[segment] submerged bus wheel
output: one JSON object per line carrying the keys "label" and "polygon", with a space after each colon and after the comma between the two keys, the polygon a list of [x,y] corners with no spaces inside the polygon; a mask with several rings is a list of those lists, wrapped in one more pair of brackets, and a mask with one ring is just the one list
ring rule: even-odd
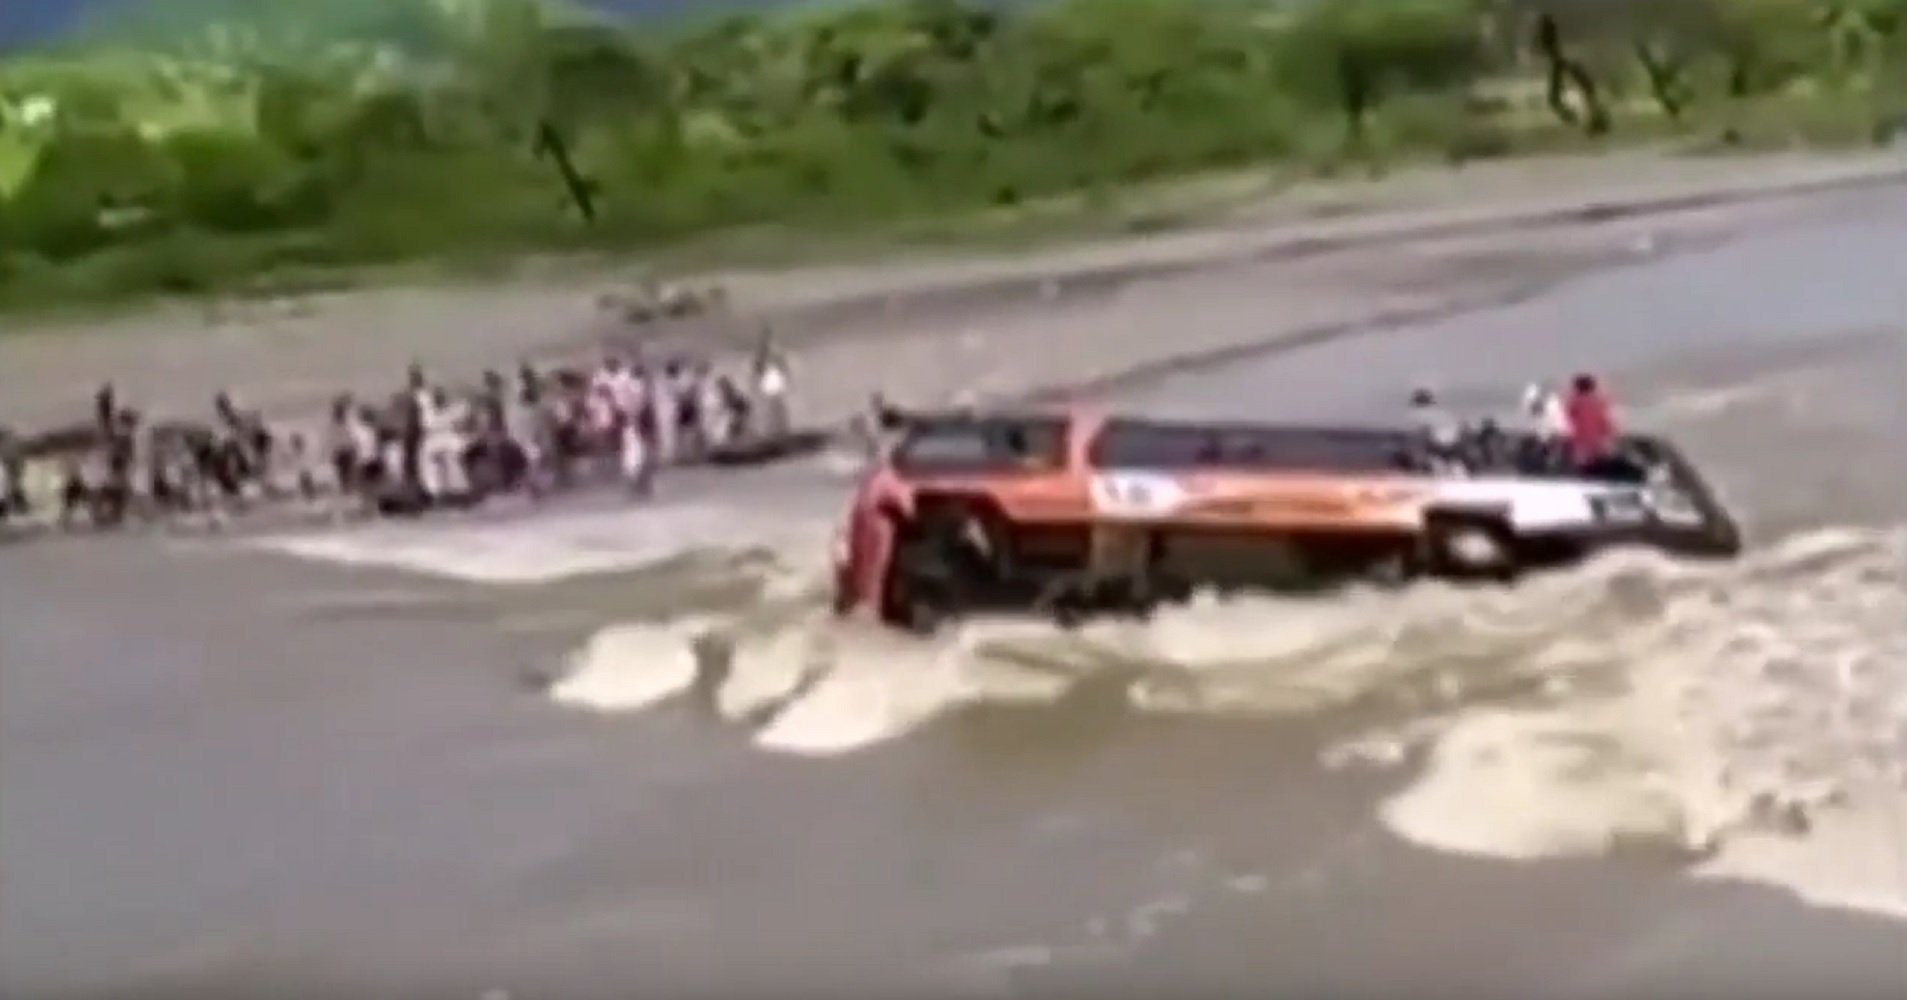
{"label": "submerged bus wheel", "polygon": [[935,600],[931,588],[922,586],[921,581],[898,566],[891,570],[882,594],[880,616],[882,620],[898,628],[921,635],[928,635],[936,631],[946,616],[944,611]]}
{"label": "submerged bus wheel", "polygon": [[1518,569],[1518,559],[1511,534],[1501,522],[1488,516],[1435,516],[1428,525],[1427,542],[1432,563],[1440,573],[1465,577],[1491,577],[1506,579],[1514,576]]}
{"label": "submerged bus wheel", "polygon": [[1463,568],[1486,569],[1496,567],[1508,561],[1508,552],[1493,534],[1480,527],[1466,526],[1454,530],[1444,538],[1446,556],[1455,564]]}

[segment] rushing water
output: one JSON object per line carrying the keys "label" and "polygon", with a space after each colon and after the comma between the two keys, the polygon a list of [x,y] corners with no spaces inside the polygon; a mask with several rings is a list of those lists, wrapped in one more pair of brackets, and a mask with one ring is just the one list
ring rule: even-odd
{"label": "rushing water", "polygon": [[923,641],[833,622],[821,607],[821,567],[842,478],[818,467],[763,474],[742,505],[574,511],[534,526],[475,523],[269,540],[294,561],[224,545],[179,552],[35,548],[7,554],[9,617],[0,637],[3,829],[0,976],[24,985],[422,984],[447,996],[745,992],[813,985],[990,995],[1313,987],[1363,995],[1431,985],[1471,997],[1660,995],[1697,986],[1722,993],[1833,981],[1885,995],[1907,983],[1903,923],[1886,917],[1904,898],[1896,816],[1907,749],[1907,554],[1898,500],[1907,493],[1907,415],[1902,409],[1907,201],[1888,193],[1833,203],[1814,223],[1583,281],[1510,309],[1161,382],[1130,402],[1183,412],[1377,414],[1420,376],[1467,400],[1506,398],[1527,378],[1580,366],[1608,373],[1640,422],[1672,434],[1695,454],[1751,528],[1755,548],[1735,565],[1693,566],[1627,553],[1508,589],[1435,586],[1324,599],[1207,599],[1144,623],[1102,622],[1067,633],[1030,621],[980,620]]}

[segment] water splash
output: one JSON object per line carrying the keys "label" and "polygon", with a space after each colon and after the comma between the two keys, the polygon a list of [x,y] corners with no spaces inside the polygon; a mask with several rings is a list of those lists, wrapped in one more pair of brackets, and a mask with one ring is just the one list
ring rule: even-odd
{"label": "water splash", "polygon": [[1907,777],[1907,530],[1824,529],[1796,535],[1729,565],[1685,565],[1646,552],[1620,553],[1510,588],[1426,584],[1404,592],[1350,591],[1335,598],[1205,597],[1145,621],[1100,621],[1072,631],[1025,619],[976,619],[925,640],[831,618],[819,604],[811,566],[757,566],[790,600],[724,616],[613,626],[580,647],[551,697],[592,711],[639,711],[707,685],[714,712],[749,728],[761,749],[790,754],[840,754],[902,736],[950,709],[982,701],[1055,702],[1082,681],[1111,677],[1124,685],[1133,711],[1274,717],[1352,712],[1373,725],[1320,750],[1324,766],[1394,766],[1421,757],[1421,774],[1379,809],[1394,833],[1436,849],[1518,858],[1598,854],[1643,847],[1685,858],[1710,856],[1714,872],[1821,883],[1765,841],[1853,823],[1875,839],[1873,809],[1897,808]]}
{"label": "water splash", "polygon": [[[1788,885],[1820,902],[1907,913],[1907,865],[1900,818],[1907,793],[1907,531],[1828,529],[1797,534],[1731,565],[1688,565],[1646,553],[1620,553],[1510,589],[1425,585],[1403,593],[1349,592],[1333,599],[1203,598],[1143,622],[1098,622],[1070,631],[1031,620],[974,620],[926,640],[832,619],[812,595],[739,613],[615,626],[586,641],[550,697],[594,712],[634,712],[701,690],[714,714],[747,726],[763,751],[833,755],[895,739],[955,708],[976,702],[1056,702],[1084,680],[1114,678],[1135,711],[1236,716],[1345,716],[1370,724],[1319,751],[1323,766],[1422,764],[1411,782],[1378,809],[1393,834],[1435,849],[1518,859],[1646,850],[1681,861],[1708,859],[1698,872]],[[810,568],[752,563],[790,595]]]}
{"label": "water splash", "polygon": [[[701,620],[615,625],[578,650],[563,688],[572,702],[607,710],[642,708],[686,689],[705,662],[688,649],[710,638],[727,649],[721,711],[737,718],[805,682],[812,689],[773,730],[795,744],[849,749],[901,733],[941,708],[984,698],[1051,698],[1078,678],[1112,669],[1131,673],[1135,706],[1148,711],[1310,713],[1356,704],[1386,703],[1411,722],[1495,698],[1533,698],[1587,705],[1618,702],[1653,727],[1682,732],[1695,725],[1733,760],[1771,739],[1763,729],[1744,736],[1739,721],[1766,710],[1767,685],[1821,676],[1844,684],[1879,683],[1901,639],[1900,534],[1827,530],[1803,535],[1729,567],[1684,566],[1646,553],[1618,554],[1571,572],[1535,578],[1515,589],[1426,585],[1402,594],[1353,591],[1334,599],[1204,598],[1146,621],[1103,621],[1069,632],[1026,620],[974,619],[924,641],[832,619],[812,600],[819,587],[810,567],[764,566],[760,571],[783,600],[762,611]],[[856,721],[856,737],[800,738],[793,731],[850,715],[892,718],[890,722]],[[619,695],[597,702],[574,694],[614,677],[644,677],[640,697]],[[1836,709],[1852,720],[1886,713],[1885,700]],[[1719,716],[1698,719],[1699,705]],[[843,706],[827,713],[809,703]]]}
{"label": "water splash", "polygon": [[1648,575],[1614,577],[1651,594],[1657,609],[1624,626],[1547,645],[1524,668],[1543,672],[1601,670],[1615,685],[1518,706],[1460,710],[1414,734],[1430,746],[1420,779],[1384,804],[1381,816],[1395,832],[1428,846],[1467,853],[1515,857],[1600,854],[1641,843],[1712,859],[1705,871],[1785,882],[1822,899],[1907,913],[1907,882],[1901,882],[1898,813],[1907,797],[1907,533],[1825,530],[1797,536],[1720,573],[1665,566]]}

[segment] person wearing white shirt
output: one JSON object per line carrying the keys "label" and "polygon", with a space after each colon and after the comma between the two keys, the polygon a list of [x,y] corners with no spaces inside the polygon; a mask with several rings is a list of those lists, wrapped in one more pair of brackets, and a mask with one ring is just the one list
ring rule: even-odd
{"label": "person wearing white shirt", "polygon": [[620,359],[614,356],[606,356],[588,381],[585,399],[586,413],[590,431],[599,441],[612,440],[617,427],[619,386],[627,373]]}
{"label": "person wearing white shirt", "polygon": [[1561,440],[1569,437],[1570,425],[1566,407],[1560,395],[1544,385],[1533,383],[1525,387],[1522,399],[1522,407],[1525,419],[1531,431],[1548,440]]}
{"label": "person wearing white shirt", "polygon": [[513,396],[507,400],[504,409],[504,430],[519,450],[524,464],[522,484],[532,497],[540,496],[545,488],[552,437],[540,382],[533,378],[522,378]]}
{"label": "person wearing white shirt", "polygon": [[437,502],[461,495],[467,491],[464,463],[465,442],[462,427],[462,412],[440,387],[428,392],[420,410],[422,435],[419,473],[423,490],[432,501]]}
{"label": "person wearing white shirt", "polygon": [[1531,383],[1525,387],[1521,401],[1522,418],[1526,430],[1536,438],[1537,446],[1528,463],[1538,469],[1548,469],[1562,463],[1572,428],[1566,404],[1561,395],[1549,386],[1539,383]]}
{"label": "person wearing white shirt", "polygon": [[646,386],[642,378],[632,370],[622,369],[609,381],[608,392],[615,409],[619,470],[626,484],[638,492],[646,492],[650,481],[652,453],[645,431],[644,409],[648,404]]}
{"label": "person wearing white shirt", "polygon": [[376,431],[367,415],[349,394],[334,398],[328,433],[328,451],[331,459],[334,488],[340,496],[358,496],[370,485],[370,474],[378,457],[378,444]]}
{"label": "person wearing white shirt", "polygon": [[1465,471],[1461,457],[1465,429],[1459,420],[1444,407],[1433,392],[1426,388],[1417,388],[1411,395],[1409,405],[1410,418],[1418,438],[1418,446],[1431,471],[1440,475],[1459,475]]}
{"label": "person wearing white shirt", "polygon": [[647,380],[645,396],[646,409],[652,426],[649,442],[652,448],[651,460],[658,465],[668,465],[677,458],[680,423],[680,402],[678,393],[679,372],[672,362],[659,373],[652,372]]}
{"label": "person wearing white shirt", "polygon": [[761,431],[764,436],[778,436],[788,433],[790,422],[789,394],[791,378],[785,359],[765,345],[756,357],[754,372],[754,388],[758,403],[758,409],[762,416]]}
{"label": "person wearing white shirt", "polygon": [[705,365],[697,374],[695,389],[697,396],[696,412],[700,422],[700,435],[705,446],[712,448],[725,444],[729,437],[729,417],[725,398],[720,384],[712,372]]}

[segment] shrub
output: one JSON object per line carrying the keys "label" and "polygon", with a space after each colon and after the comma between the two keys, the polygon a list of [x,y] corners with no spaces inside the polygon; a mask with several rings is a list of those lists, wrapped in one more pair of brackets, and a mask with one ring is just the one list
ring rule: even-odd
{"label": "shrub", "polygon": [[173,133],[162,141],[163,152],[177,164],[179,172],[179,212],[187,223],[214,232],[257,232],[313,220],[322,213],[322,188],[294,157],[259,134],[232,129],[197,128]]}
{"label": "shrub", "polygon": [[[354,25],[351,42],[295,58],[234,32],[214,58],[89,51],[0,66],[0,98],[54,94],[60,114],[29,133],[0,123],[0,229],[12,262],[0,285],[41,282],[77,259],[70,290],[128,285],[181,291],[239,279],[247,269],[380,262],[528,247],[642,243],[763,221],[848,226],[1085,193],[1094,204],[1125,182],[1266,160],[1322,170],[1349,159],[1380,166],[1399,157],[1494,157],[1558,140],[1604,142],[1569,126],[1567,102],[1547,102],[1545,67],[1529,53],[1534,13],[1555,13],[1567,54],[1593,82],[1625,135],[1726,132],[1756,141],[1852,141],[1907,111],[1907,0],[1027,0],[881,0],[703,22],[639,36],[608,24],[555,17],[529,0],[483,0],[411,10],[423,0],[351,6],[270,4],[274,19],[310,10]],[[389,24],[394,46],[369,46],[362,27]],[[594,226],[578,221],[572,185],[592,199]],[[556,134],[561,157],[532,140]]]}
{"label": "shrub", "polygon": [[58,131],[45,141],[27,175],[10,200],[8,215],[12,232],[21,246],[54,259],[71,258],[122,240],[136,239],[170,224],[174,218],[181,177],[176,165],[150,142],[126,128],[87,128]]}

